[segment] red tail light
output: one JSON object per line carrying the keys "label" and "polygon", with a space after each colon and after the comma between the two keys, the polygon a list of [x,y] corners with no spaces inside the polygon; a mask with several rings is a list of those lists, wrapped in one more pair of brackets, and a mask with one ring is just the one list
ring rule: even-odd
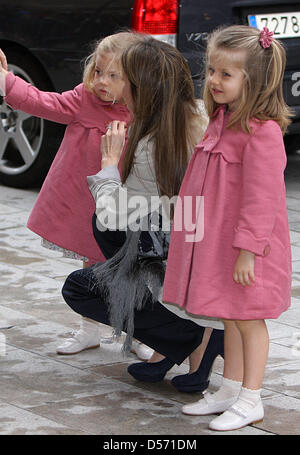
{"label": "red tail light", "polygon": [[135,0],[134,2],[131,26],[135,31],[147,33],[154,35],[173,35],[177,34],[178,22],[178,0]]}

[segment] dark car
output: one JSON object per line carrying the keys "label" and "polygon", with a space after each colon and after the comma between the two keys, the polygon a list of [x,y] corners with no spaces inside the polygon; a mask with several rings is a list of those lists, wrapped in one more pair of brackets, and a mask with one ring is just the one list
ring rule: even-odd
{"label": "dark car", "polygon": [[[101,37],[111,34],[125,27],[149,33],[174,45],[184,54],[189,63],[193,76],[197,96],[201,97],[201,86],[203,79],[203,59],[208,33],[218,26],[237,23],[251,25],[260,28],[267,26],[286,46],[288,59],[284,85],[286,101],[293,107],[295,114],[294,120],[285,139],[288,152],[300,147],[300,1],[286,0],[135,0],[88,0],[84,2],[75,0],[53,0],[49,3],[38,0],[10,0],[9,2],[0,0],[0,46],[7,56],[10,69],[16,74],[35,85],[41,90],[62,92],[71,89],[81,81],[83,58],[89,54],[93,42]],[[0,182],[9,186],[26,187],[40,184],[45,177],[61,141],[65,127],[27,115],[20,111],[13,111],[1,98],[0,113]]]}

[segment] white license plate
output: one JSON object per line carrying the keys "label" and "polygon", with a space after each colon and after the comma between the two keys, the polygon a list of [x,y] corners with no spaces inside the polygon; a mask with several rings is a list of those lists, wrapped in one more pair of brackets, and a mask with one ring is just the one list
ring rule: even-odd
{"label": "white license plate", "polygon": [[274,32],[274,38],[291,38],[300,37],[300,12],[277,13],[254,15],[248,15],[248,22],[250,26],[255,27],[261,30],[266,26],[270,31]]}

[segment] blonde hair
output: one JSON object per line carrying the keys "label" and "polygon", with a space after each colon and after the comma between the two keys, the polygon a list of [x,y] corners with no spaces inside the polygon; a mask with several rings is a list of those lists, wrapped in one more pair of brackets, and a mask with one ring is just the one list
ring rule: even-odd
{"label": "blonde hair", "polygon": [[[265,121],[271,119],[277,122],[284,133],[291,122],[290,118],[293,114],[285,102],[283,95],[283,80],[286,61],[285,47],[275,38],[269,48],[263,48],[260,43],[260,30],[252,27],[240,25],[235,25],[228,27],[222,27],[213,32],[209,37],[206,54],[207,70],[211,54],[217,51],[230,53],[230,58],[234,59],[235,63],[240,66],[245,75],[245,79],[242,90],[240,103],[237,108],[232,114],[226,128],[239,127],[247,133],[251,133],[250,120],[255,119],[259,121]],[[209,117],[212,118],[214,112],[219,105],[214,100],[209,89],[207,81],[207,72],[203,97]],[[246,59],[236,59],[242,55],[241,51],[246,51]]]}
{"label": "blonde hair", "polygon": [[123,31],[118,33],[108,36],[96,42],[94,47],[94,51],[86,58],[83,76],[83,83],[86,89],[94,94],[94,79],[96,64],[96,60],[99,53],[112,53],[119,64],[121,69],[121,58],[122,54],[127,48],[133,44],[137,43],[139,40],[143,39],[144,35],[140,33],[128,31]]}

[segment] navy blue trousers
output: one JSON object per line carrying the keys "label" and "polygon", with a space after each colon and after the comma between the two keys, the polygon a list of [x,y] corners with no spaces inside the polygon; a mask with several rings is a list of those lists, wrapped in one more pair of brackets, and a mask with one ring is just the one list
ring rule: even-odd
{"label": "navy blue trousers", "polygon": [[[167,309],[158,301],[153,302],[149,291],[149,297],[143,309],[139,311],[135,311],[134,324],[134,338],[142,342],[156,351],[162,354],[179,365],[187,357],[201,344],[204,331],[204,327],[202,327],[192,321],[181,318]],[[87,317],[104,324],[110,325],[107,302],[97,289],[91,287],[91,267],[85,269],[81,269],[70,274],[66,280],[62,290],[63,297],[68,305],[76,312],[85,317]],[[93,228],[95,237],[104,255],[108,258],[115,254],[125,240],[125,236],[124,232],[101,232],[96,229],[95,216],[93,218]]]}

